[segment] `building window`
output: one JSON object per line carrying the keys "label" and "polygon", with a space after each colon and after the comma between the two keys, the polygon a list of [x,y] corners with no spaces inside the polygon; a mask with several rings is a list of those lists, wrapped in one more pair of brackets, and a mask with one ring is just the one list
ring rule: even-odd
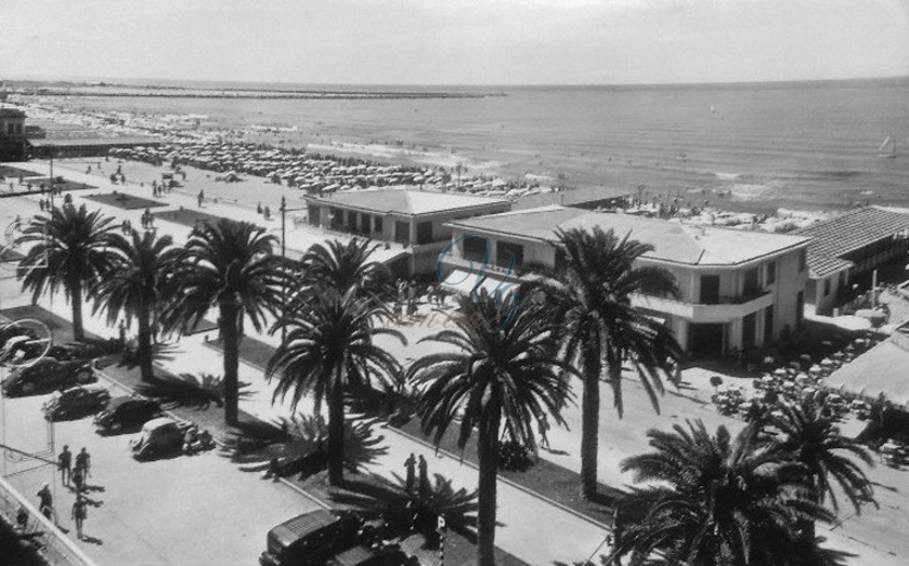
{"label": "building window", "polygon": [[522,266],[523,262],[523,255],[524,249],[522,245],[511,243],[499,242],[497,249],[497,263],[500,267],[507,268],[512,265],[512,255],[514,259],[514,268],[518,268]]}
{"label": "building window", "polygon": [[309,209],[309,215],[308,213],[310,224],[313,226],[319,226],[320,222],[320,217],[321,207],[311,206]]}
{"label": "building window", "polygon": [[746,270],[744,276],[744,280],[743,295],[747,297],[756,295],[759,291],[759,269],[756,267],[751,269]]}
{"label": "building window", "polygon": [[766,307],[764,314],[764,344],[768,345],[773,342],[774,330],[774,309],[773,305]]}
{"label": "building window", "polygon": [[488,243],[486,239],[476,236],[469,236],[462,240],[463,252],[463,258],[471,260],[481,262],[485,260],[486,256]]}
{"label": "building window", "polygon": [[700,281],[700,304],[719,304],[719,299],[720,279],[719,275],[702,275]]}
{"label": "building window", "polygon": [[425,244],[431,242],[433,233],[431,221],[427,221],[418,223],[416,227],[416,244]]}
{"label": "building window", "polygon": [[831,281],[829,278],[825,278],[824,281],[824,287],[823,294],[824,296],[828,296],[830,294],[831,290]]}
{"label": "building window", "polygon": [[799,291],[797,295],[796,308],[796,326],[800,328],[804,315],[804,291]]}
{"label": "building window", "polygon": [[374,218],[374,232],[380,234],[384,233],[383,232],[383,218],[378,216]]}
{"label": "building window", "polygon": [[807,252],[804,248],[799,251],[799,273],[804,272],[807,266]]}
{"label": "building window", "polygon": [[766,285],[770,285],[775,283],[776,275],[776,261],[774,260],[766,263],[766,278],[765,276]]}
{"label": "building window", "polygon": [[407,245],[410,243],[410,223],[401,221],[396,221],[395,226],[395,241]]}

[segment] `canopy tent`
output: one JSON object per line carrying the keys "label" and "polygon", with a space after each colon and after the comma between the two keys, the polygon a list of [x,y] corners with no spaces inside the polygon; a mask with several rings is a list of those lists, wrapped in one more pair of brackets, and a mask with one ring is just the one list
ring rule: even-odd
{"label": "canopy tent", "polygon": [[882,394],[897,407],[909,408],[909,352],[891,341],[885,341],[833,373],[823,381],[826,387],[840,390],[869,398],[876,398]]}

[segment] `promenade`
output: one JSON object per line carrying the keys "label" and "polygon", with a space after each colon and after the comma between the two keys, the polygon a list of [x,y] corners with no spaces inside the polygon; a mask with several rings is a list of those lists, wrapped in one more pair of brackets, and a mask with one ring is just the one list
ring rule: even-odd
{"label": "promenade", "polygon": [[[186,538],[186,530],[198,525],[201,533],[212,530],[204,524],[207,512],[231,523],[219,531],[228,538],[237,537],[237,545],[249,532],[261,551],[267,529],[282,520],[312,508],[313,502],[279,506],[249,522],[252,512],[246,504],[247,496],[260,498],[248,485],[269,485],[269,489],[293,492],[289,487],[259,480],[256,474],[243,473],[227,460],[210,454],[189,458],[180,458],[151,466],[141,464],[142,477],[153,475],[160,478],[141,490],[113,484],[105,486],[110,493],[122,488],[131,491],[131,503],[122,509],[123,518],[111,525],[89,521],[94,536],[106,541],[126,536],[132,520],[144,523],[164,518],[153,511],[162,509],[155,500],[179,506],[184,514],[159,523],[173,537]],[[599,547],[609,532],[602,526],[501,479],[498,488],[498,513],[497,546],[531,565],[568,564],[585,559]],[[387,451],[367,468],[388,478],[403,472],[403,462],[410,453],[421,454],[429,461],[429,474],[439,473],[452,480],[454,487],[477,488],[477,470],[471,465],[446,456],[437,456],[432,448],[389,427],[381,430]],[[157,364],[175,374],[222,374],[221,353],[204,345],[204,333],[185,337]],[[90,194],[114,191],[150,199],[151,188],[131,184],[111,186],[109,182],[55,163],[55,175],[96,185],[100,188],[72,193],[75,205],[85,203],[119,219],[129,219],[137,229],[144,209],[128,210],[83,199]],[[289,408],[280,403],[272,404],[272,388],[266,383],[261,369],[241,362],[239,380],[248,384],[239,408],[263,420],[292,416]],[[219,493],[195,492],[190,485],[170,483],[169,476],[194,476],[204,484],[207,470],[195,467],[197,461],[215,461],[214,468],[225,468],[224,474],[232,474],[236,489],[217,489]],[[279,232],[279,222],[273,214],[270,222],[252,210],[231,204],[214,203],[211,196],[201,210],[207,213],[256,223]],[[137,476],[124,444],[121,448],[101,449],[94,461],[105,468],[121,469],[116,476],[128,479]],[[4,198],[0,220],[5,226],[18,215],[24,218],[39,211],[38,196]],[[321,232],[308,227],[288,225],[287,248],[304,251]],[[29,304],[31,298],[18,292],[18,283],[6,279],[0,288],[0,307],[7,308]],[[199,209],[190,182],[187,190],[170,193],[163,198],[171,209]],[[85,330],[103,336],[113,336],[116,331],[108,327],[103,317],[91,314],[91,303],[84,304]],[[123,555],[106,555],[106,545],[85,544],[85,550],[103,565],[124,564]],[[171,234],[177,243],[184,242],[191,227],[156,219],[158,234]],[[37,304],[66,319],[71,317],[70,305],[60,297],[42,297]],[[249,564],[247,552],[224,553],[226,559],[195,564]],[[142,536],[130,547],[137,552],[145,545],[168,547],[163,538]],[[39,162],[15,165],[45,173],[47,165]],[[312,401],[306,398],[296,412],[312,415]],[[277,337],[255,335],[259,339],[277,346]],[[75,428],[72,442],[80,446],[80,429]],[[106,512],[108,502],[92,512],[97,516]],[[27,495],[36,480],[21,484]],[[416,350],[407,350],[407,356],[420,355]],[[75,423],[88,428],[87,419]],[[93,432],[82,430],[86,436],[96,436]],[[203,548],[208,545],[196,541],[196,545]],[[306,499],[295,495],[289,500]],[[197,506],[196,499],[206,497]],[[118,440],[128,441],[128,434]]]}
{"label": "promenade", "polygon": [[[736,432],[743,422],[719,415],[709,402],[709,376],[717,374],[698,368],[686,370],[683,378],[690,385],[679,390],[670,389],[661,400],[661,413],[656,415],[640,385],[631,378],[626,383],[626,415],[619,420],[611,406],[612,392],[606,383],[601,388],[602,405],[600,422],[599,481],[618,488],[631,484],[631,478],[618,469],[622,459],[647,450],[646,430],[653,427],[665,429],[689,419],[702,419],[710,430],[721,424]],[[500,479],[497,546],[531,564],[570,563],[587,558],[600,544],[608,532],[600,526],[539,498]],[[909,507],[909,491],[904,472],[878,465],[868,475],[876,483],[881,510],[869,508],[858,518],[847,507],[842,509],[843,523],[819,528],[818,534],[828,538],[828,546],[858,554],[848,564],[875,566],[904,564],[909,558],[909,541],[900,535],[909,529],[903,510]],[[386,477],[402,473],[404,460],[410,453],[421,454],[429,461],[429,473],[440,473],[453,480],[455,487],[476,487],[476,470],[470,465],[444,455],[437,456],[433,449],[389,427],[381,430],[387,451],[368,468]],[[186,188],[164,196],[168,209],[195,209],[211,214],[255,222],[279,236],[280,222],[274,203],[269,221],[248,205],[208,201],[199,209],[191,171]],[[172,373],[221,374],[221,353],[205,345],[205,334],[184,337],[159,365]],[[272,390],[259,368],[241,362],[239,381],[249,384],[240,406],[245,412],[267,421],[291,415],[288,406],[272,402]],[[579,438],[581,426],[581,410],[576,404],[562,412],[569,428],[552,428],[549,433],[551,451],[541,451],[542,457],[571,471],[580,471]],[[55,165],[55,173],[77,181],[99,185],[98,191],[81,191],[72,195],[77,204],[90,193],[117,191],[150,199],[149,178],[144,189],[132,184],[112,186],[98,177],[71,170],[65,165]],[[382,337],[382,344],[403,363],[433,350],[436,345],[416,342],[421,337],[437,329],[404,328],[408,347]],[[287,248],[299,253],[314,241],[335,235],[287,222]],[[18,214],[25,216],[38,211],[36,196],[4,199],[0,220],[6,224]],[[143,209],[129,211],[88,200],[89,208],[100,208],[119,219],[128,219],[138,228]],[[159,233],[171,234],[178,243],[185,240],[190,227],[157,219],[155,225]],[[115,333],[99,316],[89,316],[91,306],[85,305],[86,330],[109,337]],[[65,318],[70,318],[69,305],[60,297],[44,298],[38,304]],[[267,203],[279,202],[283,187],[256,186],[256,197]],[[17,304],[28,304],[28,297],[16,296],[15,291],[4,283],[2,307],[14,306],[8,297],[16,297]],[[248,331],[252,336],[275,347],[279,337]],[[301,413],[312,413],[312,402],[306,398],[297,411]],[[38,162],[20,165],[40,172],[47,165]],[[147,167],[139,163],[127,176],[132,179]],[[243,189],[243,183],[229,187],[234,193]],[[212,189],[206,189],[206,197],[215,198]],[[265,528],[258,530],[263,541]],[[726,375],[727,383],[736,380]],[[234,474],[249,478],[252,474]],[[116,167],[112,161],[106,168]]]}

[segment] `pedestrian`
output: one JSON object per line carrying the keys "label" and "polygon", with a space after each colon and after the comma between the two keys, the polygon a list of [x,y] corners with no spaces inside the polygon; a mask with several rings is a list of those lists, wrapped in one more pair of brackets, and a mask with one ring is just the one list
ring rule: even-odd
{"label": "pedestrian", "polygon": [[90,474],[91,463],[90,456],[85,447],[82,447],[79,453],[75,459],[75,468],[82,469],[85,475],[83,479],[87,479]]}
{"label": "pedestrian", "polygon": [[83,526],[84,522],[87,517],[87,501],[83,498],[81,494],[78,494],[72,508],[71,518],[73,519],[76,525],[77,537],[80,541],[83,537]]}
{"label": "pedestrian", "polygon": [[428,469],[428,465],[422,453],[419,457],[419,492],[421,496],[425,496],[429,490]]}
{"label": "pedestrian", "polygon": [[71,477],[72,458],[72,454],[69,449],[68,445],[64,445],[62,452],[58,455],[58,469],[61,475],[61,481],[64,486],[69,486]]}
{"label": "pedestrian", "polygon": [[40,211],[44,211],[45,209],[45,201],[43,198],[39,200],[39,207]]}
{"label": "pedestrian", "polygon": [[545,417],[538,421],[538,431],[540,435],[540,447],[546,450],[550,450],[550,446],[547,433],[550,427],[548,421]]}
{"label": "pedestrian", "polygon": [[197,197],[198,207],[202,208],[202,204],[204,200],[204,192],[200,190],[200,191]]}
{"label": "pedestrian", "polygon": [[85,488],[85,470],[79,467],[75,467],[72,471],[71,476],[72,483],[74,486],[77,494],[82,492]]}
{"label": "pedestrian", "polygon": [[39,498],[39,510],[46,518],[53,519],[54,512],[53,509],[53,497],[48,483],[44,483],[41,489],[36,493]]}
{"label": "pedestrian", "polygon": [[416,458],[414,454],[415,453],[411,453],[404,463],[406,472],[406,490],[409,494],[413,491],[415,476]]}

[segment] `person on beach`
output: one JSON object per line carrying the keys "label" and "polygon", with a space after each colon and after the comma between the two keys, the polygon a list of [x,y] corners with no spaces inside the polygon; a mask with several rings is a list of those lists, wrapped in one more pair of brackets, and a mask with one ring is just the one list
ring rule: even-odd
{"label": "person on beach", "polygon": [[78,540],[82,540],[83,536],[82,532],[85,519],[87,518],[87,501],[78,493],[72,508],[71,517],[74,521],[76,525],[77,535]]}
{"label": "person on beach", "polygon": [[413,489],[415,480],[416,457],[415,457],[414,453],[411,453],[404,463],[405,468],[406,472],[406,492],[411,493]]}
{"label": "person on beach", "polygon": [[64,486],[69,486],[71,477],[72,467],[72,454],[69,449],[68,445],[64,445],[62,452],[58,455],[58,469],[61,475],[61,481]]}

